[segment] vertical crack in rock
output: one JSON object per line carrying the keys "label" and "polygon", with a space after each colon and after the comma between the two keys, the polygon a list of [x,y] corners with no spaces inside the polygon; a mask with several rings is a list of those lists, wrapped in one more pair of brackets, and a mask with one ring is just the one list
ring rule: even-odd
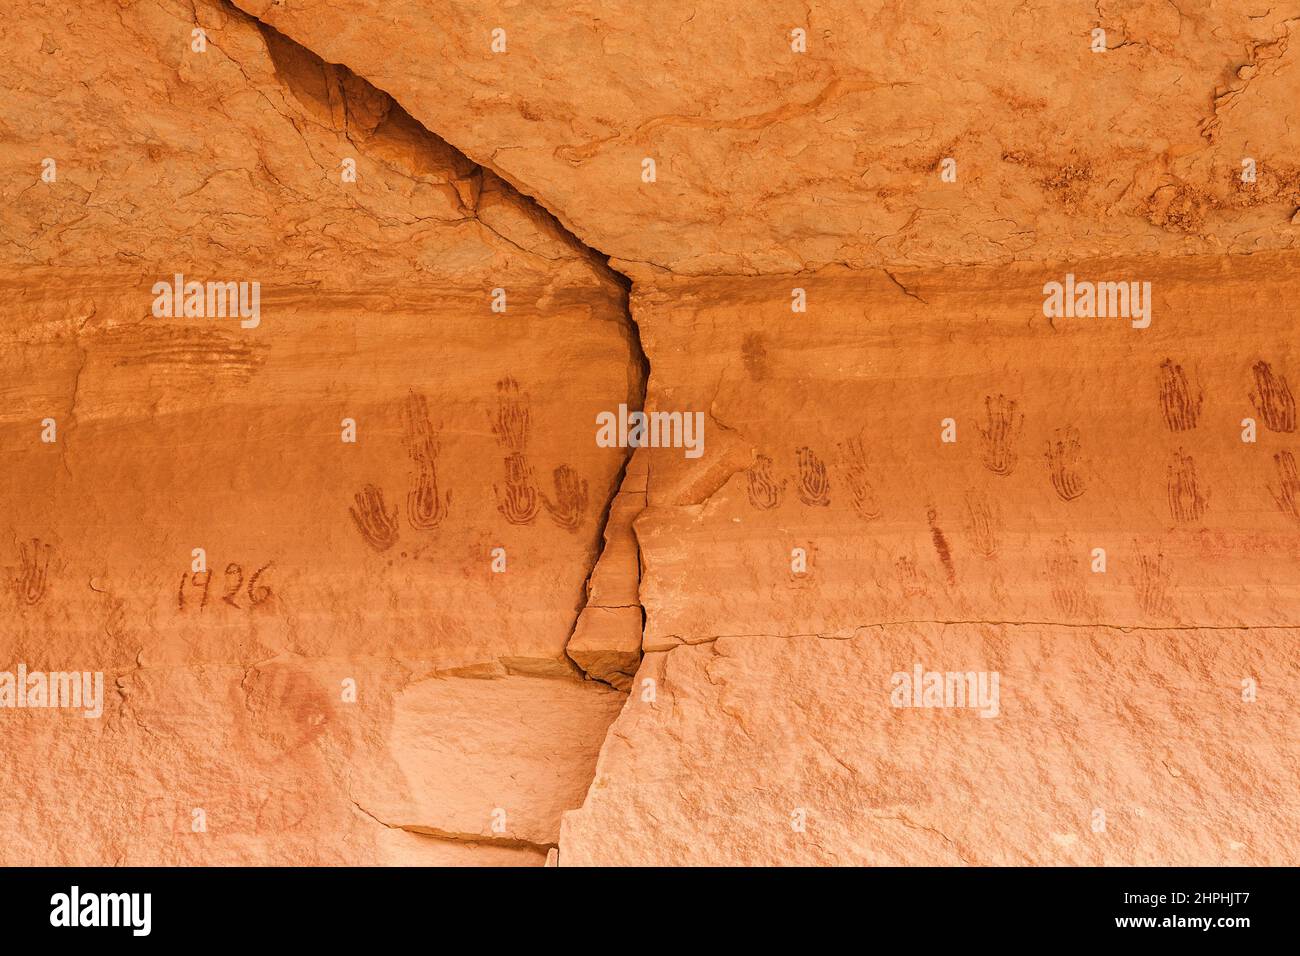
{"label": "vertical crack in rock", "polygon": [[[624,399],[631,410],[642,410],[647,392],[650,368],[631,309],[632,279],[610,265],[610,257],[579,240],[549,208],[487,165],[474,162],[439,134],[410,115],[392,95],[358,76],[347,65],[330,63],[265,22],[254,18],[283,81],[300,96],[309,95],[295,74],[294,64],[306,53],[324,64],[327,86],[324,95],[332,112],[339,112],[350,142],[354,126],[371,132],[395,106],[404,118],[446,147],[456,164],[465,168],[464,180],[472,180],[470,187],[456,182],[475,221],[526,254],[546,256],[537,250],[523,247],[480,216],[480,200],[488,186],[506,194],[522,205],[574,250],[585,256],[597,271],[620,287],[620,305],[633,354],[629,372],[629,392]],[[628,479],[634,449],[629,448],[598,518],[598,546],[577,604],[569,642],[583,630],[577,657],[568,649],[567,657],[586,675],[625,691],[639,661],[644,615],[639,603],[612,604],[590,601],[595,575],[609,549],[609,523],[616,503]],[[597,626],[582,629],[583,613],[588,610],[636,611],[636,648],[627,647],[627,621],[619,621],[620,646],[607,648],[605,638],[590,635],[591,630],[607,632],[609,628]],[[639,573],[629,581],[625,572],[621,583],[635,592]],[[388,102],[375,103],[374,91]],[[610,654],[620,661],[610,665]]]}
{"label": "vertical crack in rock", "polygon": [[[582,242],[550,208],[487,164],[477,163],[404,110],[395,97],[352,72],[345,64],[331,64],[266,23],[255,18],[282,81],[292,89],[296,84],[294,63],[306,53],[324,63],[326,88],[323,94],[332,114],[338,114],[350,142],[354,126],[367,135],[394,109],[446,147],[454,164],[466,171],[456,185],[471,218],[526,254],[546,256],[535,248],[525,248],[482,217],[479,202],[490,187],[515,199],[552,233],[588,259],[597,272],[619,285],[621,310],[632,355],[628,370],[628,390],[625,396],[612,396],[610,412],[624,402],[632,412],[644,409],[651,370],[631,308],[632,278],[613,267],[609,256]],[[648,474],[634,465],[635,450],[629,447],[599,515],[596,551],[578,599],[565,650],[566,658],[587,677],[626,693],[641,662],[645,615],[639,600],[640,551],[631,523],[644,506]],[[475,841],[545,850],[556,845],[455,834],[436,828],[385,822],[353,801],[370,818],[388,827],[456,841]],[[321,91],[294,89],[295,94],[321,96]],[[375,90],[389,103],[375,103]]]}

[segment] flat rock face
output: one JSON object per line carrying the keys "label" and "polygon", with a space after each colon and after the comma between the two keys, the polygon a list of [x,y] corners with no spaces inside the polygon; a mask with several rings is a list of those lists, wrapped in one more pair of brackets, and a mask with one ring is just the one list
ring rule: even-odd
{"label": "flat rock face", "polygon": [[[736,636],[648,655],[638,677],[658,684],[653,703],[634,693],[606,742],[587,803],[564,818],[559,857],[565,865],[1294,865],[1298,814],[1292,741],[1296,733],[1297,630],[1275,630],[1244,641],[1214,630],[1142,631],[1050,625],[901,624],[864,627],[853,638]],[[941,708],[891,707],[893,675],[917,667],[936,672],[999,671],[999,711],[992,718],[976,707]],[[1242,701],[1242,676],[1255,678],[1262,692],[1255,702]]]}
{"label": "flat rock face", "polygon": [[[0,777],[19,798],[0,804],[0,864],[608,865],[613,864],[1300,864],[1300,700],[1300,375],[1296,47],[1300,5],[1027,3],[987,11],[966,5],[517,3],[124,0],[112,5],[49,4],[0,28],[0,287],[9,303],[0,336]],[[94,707],[13,706],[29,671],[103,673]]]}
{"label": "flat rock face", "polygon": [[[1054,268],[817,275],[801,281],[808,312],[791,313],[791,280],[682,280],[635,295],[633,305],[653,373],[647,410],[680,409],[703,420],[706,453],[648,447],[648,505],[634,525],[641,550],[646,660],[606,745],[587,804],[566,818],[560,857],[565,864],[1294,864],[1300,807],[1292,794],[1300,606],[1300,514],[1294,506],[1296,430],[1291,385],[1300,366],[1289,318],[1297,306],[1291,255],[1232,260],[1113,260],[1072,265],[1079,277],[1150,281],[1150,319],[1044,317],[1043,285],[1066,278]],[[960,675],[961,697],[926,697],[928,673]]]}
{"label": "flat rock face", "polygon": [[[923,620],[1090,624],[1130,627],[1300,625],[1300,520],[1290,488],[1296,438],[1291,380],[1300,383],[1300,356],[1290,317],[1300,302],[1288,275],[1295,257],[1273,255],[1237,260],[1113,260],[1073,264],[1077,276],[1150,283],[1150,326],[1136,329],[1132,318],[1044,318],[1042,287],[1066,277],[1058,267],[827,275],[800,280],[808,312],[791,313],[791,280],[689,280],[638,293],[633,304],[654,374],[647,409],[684,409],[704,422],[704,454],[692,459],[686,449],[645,449],[650,461],[649,505],[635,525],[642,552],[647,649],[722,634],[850,633],[859,625]],[[738,309],[749,319],[743,326],[726,322]]]}

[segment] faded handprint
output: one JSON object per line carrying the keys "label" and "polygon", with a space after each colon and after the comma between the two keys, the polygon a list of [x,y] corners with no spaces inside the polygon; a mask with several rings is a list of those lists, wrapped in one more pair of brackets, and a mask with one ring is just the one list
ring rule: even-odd
{"label": "faded handprint", "polygon": [[436,434],[430,423],[427,401],[424,395],[412,388],[409,393],[404,413],[404,420],[408,452],[413,460],[433,462],[439,453],[439,446]]}
{"label": "faded handprint", "polygon": [[788,482],[783,479],[778,486],[772,475],[773,460],[766,455],[757,455],[753,464],[746,471],[748,496],[751,504],[762,511],[778,506]]}
{"label": "faded handprint", "polygon": [[354,495],[355,507],[349,510],[356,527],[368,544],[376,550],[382,552],[392,547],[397,541],[399,535],[396,506],[390,513],[385,507],[382,489],[368,483],[360,492]]}
{"label": "faded handprint", "polygon": [[914,559],[907,556],[902,556],[896,559],[895,566],[896,577],[904,598],[912,598],[925,595],[927,591],[925,579],[919,572]]}
{"label": "faded handprint", "polygon": [[1086,488],[1080,469],[1080,450],[1079,433],[1072,425],[1055,432],[1054,440],[1048,440],[1046,457],[1053,486],[1060,499],[1067,501],[1072,500],[1083,494]]}
{"label": "faded handprint", "polygon": [[1017,402],[1000,395],[985,397],[987,427],[978,427],[984,448],[983,459],[985,466],[996,475],[1010,476],[1017,462],[1016,444],[1023,422],[1023,414],[1017,415]]}
{"label": "faded handprint", "polygon": [[535,518],[539,509],[538,494],[533,479],[533,470],[523,454],[513,454],[505,459],[506,475],[506,485],[504,493],[500,486],[494,485],[498,511],[512,524],[530,524]]}
{"label": "faded handprint", "polygon": [[1274,459],[1278,474],[1279,486],[1277,491],[1270,490],[1279,509],[1293,519],[1300,520],[1300,475],[1294,455],[1289,451],[1284,450],[1275,454]]}
{"label": "faded handprint", "polygon": [[29,542],[19,544],[20,565],[19,572],[14,581],[16,591],[20,602],[30,606],[38,604],[47,592],[48,571],[53,551],[51,546],[42,542],[39,538],[32,538]]}
{"label": "faded handprint", "polygon": [[870,521],[881,517],[881,510],[875,490],[870,480],[866,453],[860,438],[854,438],[844,445],[846,464],[845,474],[855,511],[863,518]]}
{"label": "faded handprint", "polygon": [[811,506],[825,507],[830,504],[829,495],[830,483],[825,465],[809,447],[803,446],[797,450],[799,480],[797,491],[800,500]]}
{"label": "faded handprint", "polygon": [[555,505],[543,494],[543,503],[551,517],[557,525],[569,531],[576,531],[580,525],[588,502],[588,483],[578,475],[575,469],[566,464],[556,468],[553,473],[553,479],[557,501]]}
{"label": "faded handprint", "polygon": [[528,396],[520,393],[518,384],[513,378],[507,377],[497,383],[498,395],[498,407],[496,417],[492,424],[492,430],[500,444],[515,454],[524,454],[531,420],[531,414]]}
{"label": "faded handprint", "polygon": [[1251,400],[1267,428],[1276,432],[1290,433],[1295,431],[1296,423],[1296,410],[1295,401],[1285,377],[1275,376],[1269,363],[1261,361],[1252,366],[1256,389],[1250,393]]}
{"label": "faded handprint", "polygon": [[966,499],[968,520],[967,525],[976,551],[987,557],[991,557],[997,552],[999,519],[995,505],[991,503],[987,496],[982,494],[978,495],[972,492],[967,495]]}
{"label": "faded handprint", "polygon": [[1087,596],[1082,584],[1079,560],[1068,538],[1057,539],[1049,564],[1052,602],[1060,614],[1068,618],[1076,617],[1083,614],[1087,608]]}
{"label": "faded handprint", "polygon": [[1168,592],[1169,575],[1163,554],[1139,551],[1135,584],[1137,601],[1142,611],[1151,617],[1161,617],[1170,613],[1170,604]]}
{"label": "faded handprint", "polygon": [[1168,428],[1174,432],[1190,430],[1196,427],[1203,400],[1203,395],[1199,388],[1193,396],[1182,367],[1173,363],[1172,359],[1166,359],[1161,366],[1161,376],[1160,398],[1163,417]]}
{"label": "faded handprint", "polygon": [[1170,510],[1174,519],[1179,522],[1190,522],[1199,521],[1204,515],[1208,501],[1208,495],[1203,495],[1199,487],[1194,460],[1189,456],[1184,456],[1181,451],[1175,453],[1172,461],[1167,468],[1167,491]]}

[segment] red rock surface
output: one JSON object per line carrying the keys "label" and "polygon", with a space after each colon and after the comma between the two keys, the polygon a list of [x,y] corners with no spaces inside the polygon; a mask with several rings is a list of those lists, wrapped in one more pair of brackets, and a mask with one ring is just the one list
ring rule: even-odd
{"label": "red rock surface", "polygon": [[[191,6],[146,3],[53,11],[6,27],[12,79],[4,150],[8,315],[0,357],[3,373],[3,668],[103,670],[108,691],[102,720],[49,711],[0,710],[9,726],[0,762],[11,799],[0,810],[4,863],[209,863],[540,862],[557,839],[560,811],[579,805],[621,694],[584,678],[565,653],[627,453],[594,445],[587,422],[611,402],[638,401],[643,385],[622,282],[533,203],[447,146],[375,88],[222,5],[198,4],[210,41],[205,54],[190,52]],[[179,271],[188,278],[261,281],[261,324],[245,330],[237,319],[154,318],[152,284]],[[57,158],[56,182],[39,180],[43,156]],[[356,159],[356,183],[340,181],[342,159]],[[204,548],[208,572],[192,573],[192,549]],[[492,289],[506,289],[507,312],[492,312]],[[56,419],[56,442],[41,442],[42,419]],[[207,832],[192,833],[193,810],[204,810]],[[356,422],[356,443],[343,442],[344,418]]]}
{"label": "red rock surface", "polygon": [[[54,0],[0,26],[0,248],[7,317],[0,329],[0,669],[103,671],[103,715],[0,706],[3,864],[1297,864],[1300,517],[1296,239],[1296,4],[992,4],[606,4],[148,0],[82,5]],[[1149,320],[1044,315],[1045,285],[1078,280],[1150,283]],[[260,282],[259,320],[155,314],[155,282]],[[620,409],[701,417],[703,446],[627,448],[596,441],[598,416]],[[901,706],[895,683],[916,669],[998,677],[996,708]]]}

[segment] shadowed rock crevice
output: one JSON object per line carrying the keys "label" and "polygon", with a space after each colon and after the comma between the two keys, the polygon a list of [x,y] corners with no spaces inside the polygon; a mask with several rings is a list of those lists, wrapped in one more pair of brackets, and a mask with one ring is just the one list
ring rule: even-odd
{"label": "shadowed rock crevice", "polygon": [[[582,257],[621,289],[620,302],[633,356],[629,369],[627,395],[612,396],[611,411],[621,403],[635,411],[643,410],[651,371],[631,309],[632,279],[611,267],[608,256],[578,240],[542,203],[482,164],[477,164],[415,119],[393,97],[358,76],[344,64],[330,64],[260,19],[257,24],[265,39],[280,81],[323,122],[343,130],[349,141],[364,144],[417,142],[434,155],[437,168],[454,171],[446,186],[454,189],[465,215],[529,254],[557,260],[535,241],[538,233]],[[632,469],[636,451],[629,447],[612,489],[598,510],[599,550],[587,574],[564,653],[585,676],[626,693],[641,661],[645,613],[638,601],[640,559],[631,525],[646,503],[646,469]],[[488,199],[524,212],[531,227],[523,240],[509,232],[509,220],[495,224]],[[419,825],[399,825],[407,831],[464,842],[477,838]],[[545,851],[549,845],[497,839],[493,845],[528,847]],[[382,821],[353,802],[366,815],[387,827],[400,826]]]}
{"label": "shadowed rock crevice", "polygon": [[[527,197],[429,132],[380,89],[214,0],[160,0],[84,9],[58,1],[0,38],[9,68],[0,120],[11,134],[0,154],[1,244],[13,255],[0,280],[14,313],[0,338],[0,376],[9,386],[0,419],[7,480],[0,489],[0,619],[5,664],[101,671],[106,679],[102,723],[28,711],[13,715],[0,772],[26,799],[0,809],[6,864],[538,864],[557,839],[561,813],[582,803],[603,738],[626,696],[581,674],[565,653],[629,454],[594,444],[595,414],[643,399],[646,368],[627,309],[628,283]],[[250,329],[228,314],[159,313],[154,285],[182,273],[186,282],[260,284],[260,325]],[[39,441],[42,419],[57,418],[58,441]],[[69,774],[108,783],[68,793]],[[57,178],[41,179],[42,156],[57,160]],[[498,287],[509,310],[491,308]]]}
{"label": "shadowed rock crevice", "polygon": [[[380,156],[399,145],[415,145],[432,160],[417,167],[419,176],[440,171],[444,189],[453,190],[467,221],[474,220],[524,252],[552,260],[539,235],[583,257],[621,290],[620,303],[633,351],[627,395],[611,396],[611,410],[622,402],[631,410],[643,409],[650,371],[630,305],[632,280],[610,266],[609,257],[579,241],[543,204],[468,157],[412,117],[394,98],[357,75],[345,65],[329,63],[263,21],[254,20],[265,39],[278,78],[323,124],[343,131],[350,142],[377,148]],[[634,490],[624,490],[634,450],[629,447],[610,496],[600,505],[597,522],[602,545],[590,568],[575,613],[566,655],[587,676],[626,690],[640,660],[643,611],[635,601],[640,565],[635,552],[628,561],[627,544],[636,545],[630,525],[644,503],[644,474]],[[495,223],[490,211],[501,204],[526,217],[531,229],[511,234],[509,218]],[[628,496],[619,510],[620,526],[613,530],[608,525],[621,494]],[[616,557],[607,554],[611,546],[624,552]],[[602,590],[593,601],[593,586]],[[608,539],[612,530],[618,537],[613,543]],[[398,173],[411,174],[394,165]],[[603,560],[604,573],[597,575]]]}

